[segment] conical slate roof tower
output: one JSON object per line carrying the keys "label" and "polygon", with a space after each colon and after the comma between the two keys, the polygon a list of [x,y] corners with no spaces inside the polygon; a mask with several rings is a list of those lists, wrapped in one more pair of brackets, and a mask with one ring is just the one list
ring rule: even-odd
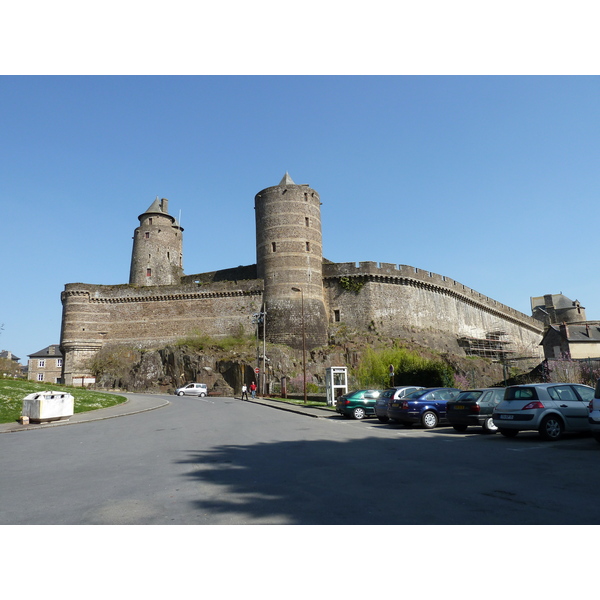
{"label": "conical slate roof tower", "polygon": [[303,328],[308,349],[327,344],[327,320],[324,300],[322,266],[322,238],[319,194],[306,184],[297,185],[287,172],[278,185],[264,189],[255,196],[256,233],[257,245],[257,275],[264,280],[264,304],[267,314],[266,336],[269,342],[287,344],[298,348],[302,347]]}
{"label": "conical slate roof tower", "polygon": [[140,225],[134,231],[129,284],[133,285],[146,286],[169,285],[179,284],[183,274],[182,261],[182,229],[175,218],[168,214],[168,201],[165,197],[159,201],[158,196],[147,210],[139,216]]}

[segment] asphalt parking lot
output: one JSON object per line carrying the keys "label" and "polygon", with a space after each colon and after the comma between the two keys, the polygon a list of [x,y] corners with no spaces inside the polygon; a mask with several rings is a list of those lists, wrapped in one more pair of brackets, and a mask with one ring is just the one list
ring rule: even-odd
{"label": "asphalt parking lot", "polygon": [[[155,396],[147,400],[162,407],[89,421],[0,434],[0,466],[3,484],[0,490],[0,524],[170,524],[517,525],[596,524],[600,475],[588,466],[598,459],[600,445],[588,435],[568,435],[559,442],[542,442],[535,432],[519,434],[516,438],[481,434],[475,427],[461,434],[446,426],[430,430],[382,424],[376,418],[354,421],[326,411],[305,415],[301,410],[230,398],[184,398]],[[137,404],[146,402],[138,395]]]}

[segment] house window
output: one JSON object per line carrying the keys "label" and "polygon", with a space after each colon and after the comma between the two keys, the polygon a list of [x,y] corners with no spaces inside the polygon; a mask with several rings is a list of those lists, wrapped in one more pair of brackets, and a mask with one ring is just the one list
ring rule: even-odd
{"label": "house window", "polygon": [[276,242],[272,242],[272,252],[276,252]]}
{"label": "house window", "polygon": [[57,367],[61,367],[63,366],[63,362],[62,358],[58,358],[56,363]]}
{"label": "house window", "polygon": [[152,273],[151,268],[147,268],[146,276],[149,277],[151,277]]}
{"label": "house window", "polygon": [[337,308],[335,311],[334,309],[334,321],[336,322],[340,322],[340,317],[341,317],[339,308],[338,310]]}
{"label": "house window", "polygon": [[310,250],[310,242],[307,241],[306,244],[306,251],[309,252]]}
{"label": "house window", "polygon": [[145,238],[148,239],[149,239],[150,235],[150,233],[149,232],[145,232]]}
{"label": "house window", "polygon": [[38,368],[44,368],[45,366],[45,360],[38,360]]}
{"label": "house window", "polygon": [[149,221],[149,225],[152,225],[153,219],[151,216],[148,220]]}
{"label": "house window", "polygon": [[37,381],[43,381],[44,379],[44,374],[42,373],[38,373],[37,376]]}
{"label": "house window", "polygon": [[306,227],[309,227],[309,217],[305,217],[305,223]]}

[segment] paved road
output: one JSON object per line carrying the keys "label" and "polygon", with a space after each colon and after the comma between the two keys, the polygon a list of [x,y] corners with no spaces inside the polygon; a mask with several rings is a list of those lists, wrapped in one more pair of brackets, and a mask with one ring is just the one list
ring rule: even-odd
{"label": "paved road", "polygon": [[153,396],[153,402],[171,401],[162,408],[121,417],[0,435],[0,524],[596,524],[600,519],[596,509],[600,488],[600,474],[590,466],[599,459],[600,445],[589,437],[575,436],[556,443],[544,443],[534,434],[521,434],[514,439],[470,433],[460,434],[445,426],[432,431],[383,425],[374,419],[357,422],[324,412],[319,419],[229,398],[182,398]]}

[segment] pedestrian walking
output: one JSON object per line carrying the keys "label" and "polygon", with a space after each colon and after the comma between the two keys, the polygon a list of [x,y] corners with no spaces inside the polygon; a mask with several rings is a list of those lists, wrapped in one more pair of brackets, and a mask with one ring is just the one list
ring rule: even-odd
{"label": "pedestrian walking", "polygon": [[242,386],[242,396],[241,398],[243,401],[245,396],[245,400],[248,400],[247,387],[245,383]]}
{"label": "pedestrian walking", "polygon": [[257,387],[255,382],[253,380],[252,383],[250,385],[250,389],[252,398],[255,400]]}

